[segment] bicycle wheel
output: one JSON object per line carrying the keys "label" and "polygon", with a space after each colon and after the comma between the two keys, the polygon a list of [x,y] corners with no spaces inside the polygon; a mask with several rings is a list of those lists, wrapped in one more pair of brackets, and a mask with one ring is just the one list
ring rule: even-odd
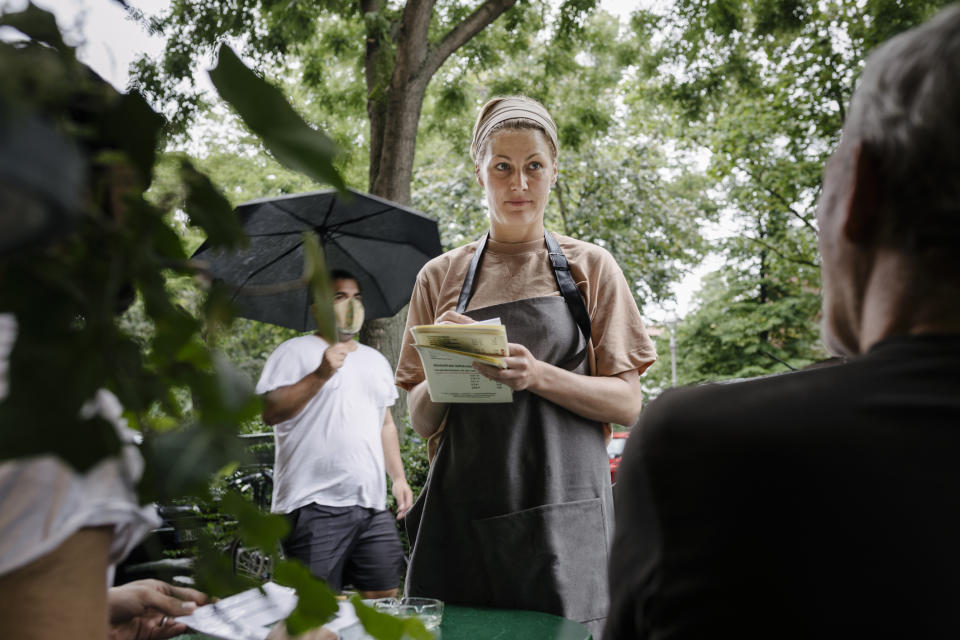
{"label": "bicycle wheel", "polygon": [[270,554],[264,553],[262,549],[255,547],[247,547],[243,545],[240,539],[235,539],[230,546],[230,550],[233,572],[238,575],[246,576],[258,581],[267,581],[272,577],[273,565],[273,559]]}

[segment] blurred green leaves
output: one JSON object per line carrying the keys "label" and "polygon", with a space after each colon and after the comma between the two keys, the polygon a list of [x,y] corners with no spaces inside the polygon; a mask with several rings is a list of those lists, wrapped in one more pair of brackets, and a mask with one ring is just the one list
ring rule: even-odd
{"label": "blurred green leaves", "polygon": [[278,583],[296,589],[298,596],[298,604],[286,621],[288,631],[292,634],[299,634],[328,622],[338,610],[338,606],[335,595],[324,582],[314,578],[302,564],[290,560],[278,562],[274,572],[274,580]]}
{"label": "blurred green leaves", "polygon": [[240,525],[239,536],[245,546],[268,550],[277,546],[277,542],[285,538],[290,528],[289,521],[283,515],[263,513],[253,504],[239,493],[231,491],[224,495],[221,502],[221,509],[224,513],[233,515]]}
{"label": "blurred green leaves", "polygon": [[330,184],[342,191],[347,187],[331,162],[337,151],[334,143],[324,134],[308,126],[289,104],[281,92],[248,69],[227,45],[221,45],[218,52],[218,65],[208,73],[220,95],[233,106],[250,129],[262,139],[266,147],[281,163],[318,181]]}
{"label": "blurred green leaves", "polygon": [[207,176],[196,169],[190,161],[184,158],[180,160],[180,177],[187,189],[184,208],[193,223],[206,231],[207,238],[210,242],[227,249],[234,249],[244,246],[248,238],[236,221],[232,206],[223,195],[213,184]]}
{"label": "blurred green leaves", "polygon": [[415,618],[396,618],[380,612],[366,605],[358,595],[354,595],[351,600],[359,619],[367,632],[380,640],[433,640],[433,634],[425,628],[422,622]]}
{"label": "blurred green leaves", "polygon": [[[17,28],[27,39],[14,45],[0,41],[0,95],[13,106],[47,119],[61,135],[86,151],[90,166],[79,225],[59,239],[0,256],[0,312],[14,315],[19,329],[9,359],[9,391],[0,403],[0,461],[49,453],[83,472],[121,449],[110,411],[93,411],[85,404],[109,390],[118,397],[128,425],[143,432],[141,451],[146,463],[138,494],[142,501],[172,502],[185,497],[211,498],[211,482],[224,469],[245,458],[238,431],[260,413],[260,402],[249,381],[214,346],[230,342],[232,314],[224,289],[214,285],[201,303],[181,295],[196,271],[174,226],[189,224],[215,248],[240,248],[247,239],[229,202],[207,176],[183,158],[163,174],[165,196],[146,195],[154,176],[158,139],[165,122],[138,93],[119,93],[80,63],[62,39],[52,14],[30,4],[24,12],[0,15],[0,24]],[[336,149],[327,136],[305,125],[279,92],[249,70],[225,47],[211,76],[218,89],[281,163],[342,189],[345,185],[332,163]],[[327,586],[294,562],[279,562],[275,578],[299,590],[300,604],[289,621],[291,630],[303,631],[328,621],[338,608]],[[275,550],[289,527],[285,517],[265,514],[240,495],[230,493],[220,500],[221,511],[236,518],[238,538],[246,546]],[[225,596],[253,585],[236,574],[220,542],[206,536],[199,542],[195,576],[198,587],[215,596]],[[334,331],[329,278],[315,235],[305,270],[328,335]],[[133,305],[139,324],[117,321]],[[37,144],[38,154],[50,151]]]}
{"label": "blurred green leaves", "polygon": [[311,309],[319,332],[322,338],[330,344],[335,344],[338,340],[336,321],[333,310],[333,293],[332,285],[324,257],[322,247],[316,234],[312,232],[303,233],[304,267],[304,273],[307,280],[313,302]]}
{"label": "blurred green leaves", "polygon": [[39,8],[30,1],[26,8],[19,12],[0,15],[0,26],[10,26],[20,31],[31,39],[51,46],[64,54],[72,58],[74,54],[73,49],[66,45],[58,28],[53,14]]}

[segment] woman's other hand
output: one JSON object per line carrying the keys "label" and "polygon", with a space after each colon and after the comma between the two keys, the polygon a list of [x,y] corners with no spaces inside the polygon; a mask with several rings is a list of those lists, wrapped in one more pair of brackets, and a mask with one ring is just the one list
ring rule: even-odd
{"label": "woman's other hand", "polygon": [[540,373],[542,362],[534,357],[530,351],[521,344],[508,343],[509,356],[503,358],[508,368],[502,369],[477,362],[473,363],[474,368],[480,373],[489,379],[501,382],[516,391],[524,390],[534,386]]}
{"label": "woman's other hand", "polygon": [[636,370],[626,371],[607,376],[590,376],[572,372],[537,359],[522,344],[509,343],[509,356],[503,358],[508,368],[502,369],[476,362],[472,365],[481,375],[504,384],[516,391],[527,390],[555,403],[585,418],[603,423],[614,423],[628,426],[635,423],[641,410],[642,398],[639,374]]}
{"label": "woman's other hand", "polygon": [[450,309],[441,314],[435,321],[435,324],[453,323],[458,324],[471,324],[475,322],[473,319],[466,315],[458,313],[455,309]]}

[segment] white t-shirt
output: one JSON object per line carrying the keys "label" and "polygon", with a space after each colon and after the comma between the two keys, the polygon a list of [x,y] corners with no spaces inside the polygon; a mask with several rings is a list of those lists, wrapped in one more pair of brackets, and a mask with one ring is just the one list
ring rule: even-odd
{"label": "white t-shirt", "polygon": [[[296,416],[275,426],[276,457],[272,509],[276,513],[288,513],[302,506],[313,503],[329,506],[359,506],[384,510],[386,503],[385,467],[381,434],[386,410],[397,398],[392,369],[385,357],[373,348],[358,343],[356,350],[347,354],[342,366]],[[256,388],[258,394],[296,383],[319,367],[328,343],[316,335],[306,335],[283,342],[268,358]]]}
{"label": "white t-shirt", "polygon": [[[80,409],[83,417],[98,415],[115,425],[123,446],[120,455],[103,459],[86,472],[81,474],[52,454],[0,462],[0,576],[28,564],[54,550],[82,527],[113,526],[114,532],[109,558],[111,563],[117,563],[138,543],[150,528],[160,525],[154,506],[141,506],[135,493],[135,485],[142,473],[143,461],[134,443],[137,434],[126,427],[120,403],[112,393],[102,389]],[[8,358],[16,340],[17,324],[13,314],[0,314],[0,402],[8,392]]]}

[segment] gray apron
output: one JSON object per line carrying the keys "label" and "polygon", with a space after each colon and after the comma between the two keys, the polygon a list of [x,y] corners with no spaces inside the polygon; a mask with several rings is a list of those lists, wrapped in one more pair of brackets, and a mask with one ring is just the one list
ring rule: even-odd
{"label": "gray apron", "polygon": [[[555,614],[586,624],[599,640],[608,607],[607,564],[613,527],[613,510],[607,458],[602,427],[528,391],[518,391],[510,404],[451,404],[444,434],[422,493],[405,519],[412,549],[405,587],[406,596],[436,597],[452,604],[534,610]],[[537,359],[587,375],[586,339],[563,295],[524,299],[468,311],[475,320],[499,317],[507,329],[509,341],[525,345]],[[558,282],[567,263],[553,237],[546,236]],[[465,282],[460,311],[471,293],[473,277],[485,244],[482,240]]]}

